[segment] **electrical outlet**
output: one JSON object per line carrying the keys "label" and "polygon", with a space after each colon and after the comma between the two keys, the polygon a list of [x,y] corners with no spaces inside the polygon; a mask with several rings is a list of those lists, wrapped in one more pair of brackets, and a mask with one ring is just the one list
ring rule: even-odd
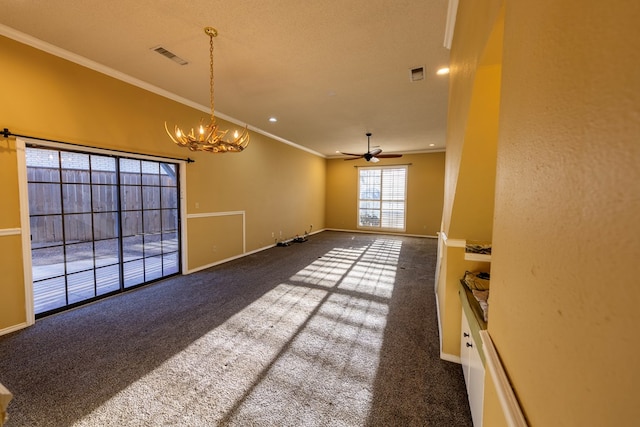
{"label": "electrical outlet", "polygon": [[272,238],[275,238],[275,232],[270,233],[272,234]]}

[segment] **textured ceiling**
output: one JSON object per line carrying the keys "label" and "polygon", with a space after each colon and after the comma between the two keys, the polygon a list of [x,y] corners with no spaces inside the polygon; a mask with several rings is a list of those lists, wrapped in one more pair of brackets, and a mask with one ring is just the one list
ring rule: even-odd
{"label": "textured ceiling", "polygon": [[[336,150],[359,153],[366,151],[366,132],[372,132],[371,146],[379,146],[387,153],[444,150],[449,77],[434,74],[438,68],[448,66],[449,51],[443,46],[448,0],[246,0],[242,1],[196,0],[181,2],[170,0],[55,0],[41,1],[3,0],[0,24],[105,66],[200,105],[205,111],[209,108],[208,39],[202,28],[214,26],[220,34],[215,40],[215,108],[217,113],[327,156],[336,156]],[[190,63],[183,67],[150,50],[159,44]],[[425,66],[425,80],[410,82],[410,68]],[[277,124],[267,121],[272,116],[279,118]]]}

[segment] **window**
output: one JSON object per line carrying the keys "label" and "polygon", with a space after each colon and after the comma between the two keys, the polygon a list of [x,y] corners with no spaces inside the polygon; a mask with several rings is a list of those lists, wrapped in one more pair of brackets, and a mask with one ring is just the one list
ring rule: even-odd
{"label": "window", "polygon": [[358,227],[401,231],[405,231],[406,184],[407,176],[407,166],[393,167],[359,168],[359,191]]}

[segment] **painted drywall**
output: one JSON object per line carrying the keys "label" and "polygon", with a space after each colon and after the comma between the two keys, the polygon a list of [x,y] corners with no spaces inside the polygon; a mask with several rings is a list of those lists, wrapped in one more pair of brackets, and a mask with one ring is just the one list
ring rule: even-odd
{"label": "painted drywall", "polygon": [[[638,351],[633,330],[640,320],[640,290],[635,284],[634,266],[640,256],[640,196],[640,53],[640,3],[630,0],[616,2],[543,0],[538,2],[505,2],[494,213],[489,330],[526,417],[531,426],[635,425],[640,417],[636,388],[640,370],[633,362]],[[457,70],[461,70],[459,85],[451,90],[449,142],[456,148],[465,125],[472,84],[466,76],[473,74],[501,7],[493,1],[460,2],[452,53],[452,82]],[[455,198],[457,182],[446,182],[454,194],[446,193],[443,223],[447,225],[447,202]],[[447,162],[447,177],[457,177],[460,161]],[[485,400],[485,425],[501,425],[492,418],[495,407],[488,411]],[[489,388],[484,399],[495,400],[494,392]]]}
{"label": "painted drywall", "polygon": [[[5,204],[17,207],[19,203],[17,162],[15,157],[16,147],[14,139],[5,139],[0,136],[0,162],[3,166],[0,170],[0,182],[4,183],[0,187],[0,200],[3,200]],[[20,227],[20,214],[19,209],[0,209],[0,229],[8,229]],[[3,67],[0,63],[0,73]]]}
{"label": "painted drywall", "polygon": [[[445,158],[444,153],[407,154],[397,159],[383,159],[374,166],[388,166],[396,164],[410,164],[408,170],[406,220],[406,234],[430,236],[436,236],[441,222],[444,182],[444,170]],[[364,160],[348,161],[341,159],[329,159],[327,163],[327,183],[326,220],[327,228],[346,230],[357,230],[358,167],[371,165]]]}
{"label": "painted drywall", "polygon": [[494,381],[485,366],[484,392],[483,409],[483,426],[500,427],[507,427],[511,425],[507,421],[503,409],[499,403],[499,399]]}
{"label": "painted drywall", "polygon": [[[450,97],[448,126],[445,203],[443,214],[442,231],[447,240],[441,252],[443,258],[438,275],[437,290],[441,331],[441,352],[444,359],[453,360],[460,355],[461,304],[459,293],[459,281],[466,271],[491,271],[490,263],[465,260],[463,244],[469,241],[492,242],[496,164],[500,103],[502,35],[503,24],[501,2],[467,2],[458,11],[456,28],[451,55]],[[483,398],[485,425],[501,425],[505,420],[494,417],[502,411],[495,393],[489,393]]]}
{"label": "painted drywall", "polygon": [[[16,149],[15,140],[0,138],[0,182],[4,183],[0,187],[0,198],[3,202],[3,206],[0,210],[0,246],[2,250],[2,256],[0,256],[0,272],[2,272],[2,280],[0,280],[0,331],[9,326],[25,323],[26,316],[24,288],[23,266],[21,257],[22,249],[21,235],[17,234],[20,230],[20,218],[18,184],[17,161],[15,155]],[[0,73],[3,68],[0,64]]]}
{"label": "painted drywall", "polygon": [[259,134],[253,135],[250,147],[239,155],[226,154],[210,158],[208,162],[189,165],[189,176],[187,194],[188,214],[199,214],[211,212],[246,211],[247,252],[253,250],[275,244],[277,240],[285,240],[309,232],[324,229],[326,160]]}
{"label": "painted drywall", "polygon": [[190,271],[214,264],[222,259],[229,259],[243,254],[244,234],[243,222],[244,214],[231,212],[218,214],[214,216],[194,217],[188,219],[188,267]]}
{"label": "painted drywall", "polygon": [[0,282],[0,331],[26,323],[26,311],[22,257],[22,244],[20,235],[10,235],[8,236],[0,236],[0,244],[2,248],[2,255],[0,258],[0,272],[2,272],[2,278]]}
{"label": "painted drywall", "polygon": [[640,418],[637,387],[640,369],[633,361],[637,358],[636,338],[632,331],[640,321],[640,288],[636,286],[635,266],[640,256],[640,77],[640,3],[634,0],[623,0],[612,3],[597,1],[543,1],[535,2],[506,2],[502,93],[497,168],[491,308],[489,328],[531,425],[575,426],[580,425],[635,426]]}
{"label": "painted drywall", "polygon": [[488,242],[492,239],[497,140],[498,128],[500,77],[501,66],[497,65],[481,65],[475,73],[473,90],[459,170],[449,229],[447,234],[449,238]]}
{"label": "painted drywall", "polygon": [[[444,201],[441,230],[452,238],[468,238],[464,236],[452,236],[450,231],[455,199],[458,195],[457,190],[458,180],[463,154],[468,138],[469,125],[468,121],[471,113],[478,121],[482,120],[483,111],[471,111],[471,107],[477,70],[481,64],[488,65],[495,62],[491,59],[493,51],[486,52],[487,45],[499,13],[502,0],[485,0],[481,1],[467,2],[458,8],[450,58],[450,79],[447,136],[447,146]],[[476,94],[476,103],[478,98]]]}
{"label": "painted drywall", "polygon": [[[194,126],[207,114],[4,37],[0,37],[0,50],[6,59],[0,66],[0,88],[4,100],[0,109],[1,126],[15,133],[102,148],[129,151],[145,154],[183,158],[190,157],[197,162],[186,165],[186,179],[187,235],[190,222],[201,221],[188,215],[240,211],[245,213],[245,246],[247,252],[273,245],[281,230],[283,238],[301,234],[313,224],[314,230],[324,229],[326,159],[311,154],[251,131],[251,144],[244,152],[218,155],[190,152],[174,145],[165,133],[164,121],[184,127]],[[22,258],[2,264],[4,277],[11,278],[0,285],[0,331],[25,322]],[[20,227],[15,141],[0,139],[0,172],[5,179],[0,192],[5,207],[0,212],[0,227],[11,228]],[[219,261],[237,253],[239,245],[236,231],[227,238],[220,236],[220,227],[200,227],[198,235],[188,246],[190,268],[197,268],[199,264]],[[20,254],[13,237],[0,237],[3,253],[10,251]],[[231,124],[219,119],[221,127],[234,128]]]}

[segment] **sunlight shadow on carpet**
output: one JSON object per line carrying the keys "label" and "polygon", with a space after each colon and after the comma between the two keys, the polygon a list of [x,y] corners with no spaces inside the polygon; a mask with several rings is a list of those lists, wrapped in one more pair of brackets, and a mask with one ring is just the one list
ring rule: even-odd
{"label": "sunlight shadow on carpet", "polygon": [[363,425],[368,416],[373,398],[374,385],[402,241],[381,238],[375,240],[371,245],[331,250],[280,284],[144,376],[116,394],[91,413],[76,422],[73,426],[126,425],[133,412],[140,425],[329,425]]}

